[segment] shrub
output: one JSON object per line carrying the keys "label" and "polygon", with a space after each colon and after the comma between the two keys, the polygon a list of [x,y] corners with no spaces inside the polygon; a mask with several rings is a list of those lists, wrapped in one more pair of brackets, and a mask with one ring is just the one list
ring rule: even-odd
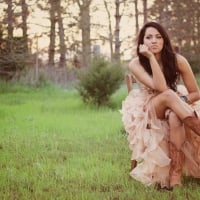
{"label": "shrub", "polygon": [[85,103],[91,103],[96,105],[97,106],[105,105],[108,104],[111,96],[120,86],[123,80],[124,76],[123,70],[121,66],[120,65],[115,63],[115,64],[109,62],[102,58],[94,58],[91,64],[85,72],[81,71],[78,76],[79,78],[79,82],[77,88],[78,90],[80,95]]}

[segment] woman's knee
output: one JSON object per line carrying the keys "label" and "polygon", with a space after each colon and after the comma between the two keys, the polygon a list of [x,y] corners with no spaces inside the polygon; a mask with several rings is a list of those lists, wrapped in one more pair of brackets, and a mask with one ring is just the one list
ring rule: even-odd
{"label": "woman's knee", "polygon": [[165,116],[165,112],[167,108],[171,108],[171,106],[169,106],[173,103],[172,102],[176,101],[177,95],[173,90],[169,89],[168,89],[164,91],[158,95],[154,98],[153,97],[152,102],[155,108],[156,112],[158,118],[164,118]]}
{"label": "woman's knee", "polygon": [[168,89],[162,92],[162,94],[163,98],[167,101],[175,100],[173,99],[177,97],[176,91],[175,93],[172,89]]}

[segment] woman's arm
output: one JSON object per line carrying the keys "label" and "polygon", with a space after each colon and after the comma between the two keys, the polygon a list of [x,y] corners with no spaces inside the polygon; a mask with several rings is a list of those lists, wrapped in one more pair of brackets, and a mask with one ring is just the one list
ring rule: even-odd
{"label": "woman's arm", "polygon": [[129,68],[134,75],[135,75],[138,80],[148,87],[152,89],[157,90],[161,92],[167,89],[168,89],[164,75],[153,53],[151,53],[146,45],[140,45],[140,53],[147,57],[149,60],[152,70],[152,77],[148,74],[140,64],[138,59],[135,59],[130,63]]}
{"label": "woman's arm", "polygon": [[168,87],[163,73],[160,66],[159,65],[154,55],[152,53],[152,55],[149,59],[150,64],[151,66],[153,77],[153,81],[155,89],[161,92],[166,91],[164,90],[168,89]]}
{"label": "woman's arm", "polygon": [[182,79],[187,89],[189,94],[187,95],[188,103],[192,103],[200,99],[200,93],[199,88],[194,75],[193,73],[190,65],[186,59],[186,58],[178,54],[177,57],[177,61],[179,70],[181,74]]}
{"label": "woman's arm", "polygon": [[143,84],[147,87],[153,89],[154,89],[152,77],[146,72],[139,62],[139,60],[137,56],[136,58],[132,59],[132,60],[129,64],[129,69],[137,80]]}

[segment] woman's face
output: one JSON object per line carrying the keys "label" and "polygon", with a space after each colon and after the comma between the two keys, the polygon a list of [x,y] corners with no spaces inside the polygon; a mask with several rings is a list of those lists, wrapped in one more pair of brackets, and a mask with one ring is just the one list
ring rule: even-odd
{"label": "woman's face", "polygon": [[164,43],[163,37],[161,35],[158,31],[158,30],[152,27],[148,27],[146,30],[144,37],[143,42],[149,49],[152,53],[157,54],[158,54],[162,51]]}

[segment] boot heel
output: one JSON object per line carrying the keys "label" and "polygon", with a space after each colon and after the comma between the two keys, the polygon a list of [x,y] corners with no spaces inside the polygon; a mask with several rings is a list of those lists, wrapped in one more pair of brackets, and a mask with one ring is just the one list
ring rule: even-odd
{"label": "boot heel", "polygon": [[131,160],[131,172],[137,165],[137,161],[135,160]]}

